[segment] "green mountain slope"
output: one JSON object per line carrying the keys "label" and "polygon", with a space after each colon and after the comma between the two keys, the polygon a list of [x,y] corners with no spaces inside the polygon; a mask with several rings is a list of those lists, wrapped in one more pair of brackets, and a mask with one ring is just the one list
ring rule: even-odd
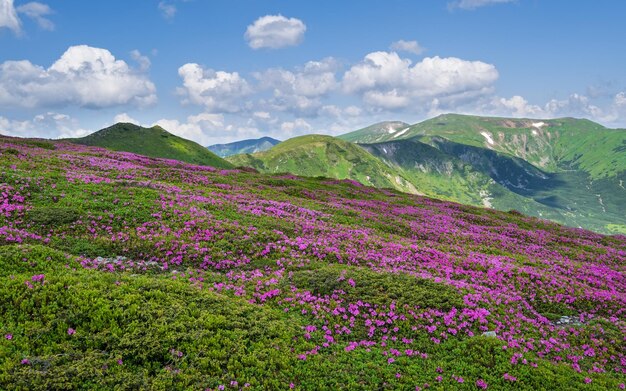
{"label": "green mountain slope", "polygon": [[[399,140],[370,144],[358,144],[387,164],[400,172],[415,185],[418,190],[426,195],[445,200],[452,200],[466,204],[493,207],[495,203],[504,208],[499,202],[503,195],[510,192],[506,188],[490,177],[489,173],[476,168],[457,157],[447,153],[433,146],[414,140]],[[493,194],[501,194],[498,199],[494,200]]]}
{"label": "green mountain slope", "polygon": [[353,132],[338,137],[352,142],[365,143],[388,141],[392,140],[417,138],[427,142],[430,137],[442,137],[457,143],[490,149],[523,159],[541,169],[550,172],[578,170],[589,173],[592,178],[601,178],[615,176],[626,169],[626,129],[609,129],[586,119],[565,118],[544,120],[471,116],[454,114],[445,114],[411,126],[402,134],[392,133],[382,134],[373,130]]}
{"label": "green mountain slope", "polygon": [[263,153],[235,156],[228,159],[236,165],[253,167],[267,173],[287,172],[299,175],[354,179],[364,184],[422,194],[441,199],[504,210],[514,209],[530,215],[545,218],[575,227],[582,227],[606,233],[626,233],[626,187],[626,139],[626,131],[609,129],[587,120],[565,119],[543,120],[493,118],[449,114],[411,126],[398,122],[384,122],[341,136],[343,140],[359,144],[360,148],[350,147],[348,143],[326,136],[306,136],[289,140]]}
{"label": "green mountain slope", "polygon": [[446,114],[411,126],[399,132],[380,132],[373,128],[367,128],[338,137],[362,144],[369,151],[390,165],[400,170],[421,192],[436,197],[476,205],[487,205],[501,210],[516,209],[532,215],[550,219],[572,226],[586,228],[608,233],[626,232],[626,187],[626,129],[609,129],[586,119],[563,118],[548,120],[502,118]]}
{"label": "green mountain slope", "polygon": [[233,168],[231,164],[195,142],[176,136],[157,126],[146,128],[129,123],[119,123],[81,138],[65,140],[78,144],[102,147],[117,151],[131,152],[151,157],[172,159],[194,164],[211,166],[219,168]]}
{"label": "green mountain slope", "polygon": [[626,201],[626,192],[618,184],[626,180],[623,173],[614,178],[592,179],[586,173],[579,171],[567,171],[552,173],[539,169],[522,159],[487,149],[453,142],[440,137],[432,137],[429,145],[413,139],[360,145],[395,169],[421,192],[432,197],[460,202],[471,205],[480,205],[502,210],[514,209],[530,215],[549,219],[576,227],[586,227],[602,232],[621,232],[626,225],[626,217],[623,212]]}
{"label": "green mountain slope", "polygon": [[339,136],[341,139],[352,142],[365,143],[373,143],[393,139],[399,136],[401,136],[410,125],[401,121],[384,121],[386,122],[381,122],[356,131]]}
{"label": "green mountain slope", "polygon": [[263,137],[258,139],[250,139],[224,144],[216,144],[206,147],[212,152],[221,157],[226,157],[238,154],[262,152],[271,148],[282,141],[269,137]]}
{"label": "green mountain slope", "polygon": [[286,172],[298,175],[313,177],[322,176],[339,179],[351,179],[367,185],[383,188],[392,188],[411,193],[418,193],[417,189],[399,173],[357,145],[330,136],[316,135],[308,135],[290,139],[279,144],[267,151],[254,154],[235,155],[227,158],[227,160],[237,166],[245,166],[254,168],[265,173],[275,173]]}

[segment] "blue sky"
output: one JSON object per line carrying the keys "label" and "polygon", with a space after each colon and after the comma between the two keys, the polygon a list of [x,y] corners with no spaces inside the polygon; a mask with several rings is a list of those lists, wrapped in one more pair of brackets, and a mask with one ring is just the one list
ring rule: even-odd
{"label": "blue sky", "polygon": [[340,134],[382,120],[401,120],[412,123],[446,112],[538,118],[569,116],[589,118],[611,127],[626,126],[626,33],[622,19],[626,12],[626,2],[514,0],[400,1],[216,1],[191,0],[133,1],[43,1],[0,0],[0,133],[22,136],[63,137],[82,135],[122,120],[149,126],[159,124],[177,134],[205,144],[268,135],[283,139],[306,133]]}

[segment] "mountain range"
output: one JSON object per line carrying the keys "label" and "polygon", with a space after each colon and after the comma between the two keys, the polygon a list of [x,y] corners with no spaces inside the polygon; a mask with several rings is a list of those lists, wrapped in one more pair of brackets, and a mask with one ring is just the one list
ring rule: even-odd
{"label": "mountain range", "polygon": [[128,123],[119,123],[82,138],[65,140],[74,143],[222,168],[249,167],[264,173],[288,173],[304,176],[354,180],[368,186],[395,189],[403,192],[506,211],[515,210],[527,215],[548,219],[573,227],[580,227],[607,234],[626,233],[626,130],[606,128],[589,120],[572,118],[540,119],[504,118],[446,114],[412,125],[399,121],[382,122],[336,137],[321,135],[305,135],[282,141],[267,137],[205,147],[170,133],[158,126],[147,128]]}
{"label": "mountain range", "polygon": [[286,141],[264,152],[231,156],[226,159],[235,165],[252,167],[267,173],[288,172],[298,175],[323,176],[340,179],[352,179],[367,185],[385,187],[452,201],[504,210],[516,210],[529,215],[545,218],[575,227],[582,227],[605,233],[626,233],[626,188],[626,130],[606,128],[589,120],[569,118],[539,120],[535,119],[503,118],[447,114],[412,125],[397,121],[385,122],[336,137],[324,136],[305,136]]}
{"label": "mountain range", "polygon": [[248,139],[225,144],[216,144],[206,147],[212,152],[221,157],[225,157],[238,154],[247,153],[252,153],[261,152],[270,149],[281,141],[270,137],[263,137],[256,139]]}

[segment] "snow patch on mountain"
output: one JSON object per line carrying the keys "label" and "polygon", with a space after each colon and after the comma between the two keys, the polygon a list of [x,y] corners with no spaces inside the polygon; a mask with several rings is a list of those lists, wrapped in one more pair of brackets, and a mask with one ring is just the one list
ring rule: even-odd
{"label": "snow patch on mountain", "polygon": [[399,132],[392,137],[395,138],[396,138],[406,133],[409,129],[409,127],[408,127],[404,129]]}
{"label": "snow patch on mountain", "polygon": [[484,131],[480,133],[487,141],[491,146],[492,144],[493,146],[494,142],[490,134]]}

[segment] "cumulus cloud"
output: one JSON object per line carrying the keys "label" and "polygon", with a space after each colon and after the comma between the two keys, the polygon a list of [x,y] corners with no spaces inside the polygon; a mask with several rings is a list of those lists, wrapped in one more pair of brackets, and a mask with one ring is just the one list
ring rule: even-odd
{"label": "cumulus cloud", "polygon": [[622,107],[626,108],[626,93],[624,92],[620,92],[616,94],[614,98],[614,103],[616,106],[621,108]]}
{"label": "cumulus cloud", "polygon": [[21,23],[16,10],[13,3],[13,0],[0,0],[0,28],[7,28],[11,30],[16,34],[19,34],[21,31]]}
{"label": "cumulus cloud", "polygon": [[161,14],[165,19],[169,20],[173,19],[177,11],[177,9],[175,5],[167,2],[165,1],[160,1],[158,4],[158,9]]}
{"label": "cumulus cloud", "polygon": [[357,106],[353,106],[342,107],[335,105],[323,105],[318,111],[319,116],[324,117],[336,119],[341,119],[347,117],[357,117],[362,115],[363,110]]}
{"label": "cumulus cloud", "polygon": [[402,51],[412,53],[418,55],[424,52],[425,50],[416,40],[410,41],[400,40],[394,42],[390,45],[390,49],[397,51]]}
{"label": "cumulus cloud", "polygon": [[397,91],[399,90],[395,88],[387,91],[379,91],[375,90],[365,91],[362,99],[371,106],[385,109],[394,110],[401,109],[409,106],[411,100],[409,95]]}
{"label": "cumulus cloud", "polygon": [[320,61],[309,61],[303,66],[291,71],[280,68],[272,68],[262,72],[258,72],[253,75],[259,81],[259,90],[272,90],[273,98],[265,103],[275,110],[284,111],[290,111],[300,114],[310,114],[315,112],[321,105],[319,98],[326,95],[337,88],[338,83],[334,74],[338,68],[337,62],[332,58],[327,58]]}
{"label": "cumulus cloud", "polygon": [[184,122],[174,119],[162,119],[157,121],[152,125],[158,125],[170,132],[179,136],[195,141],[202,145],[206,146],[217,143],[227,142],[249,138],[257,138],[261,136],[259,129],[248,124],[239,124],[227,123],[223,114],[208,113],[204,112],[199,114],[189,116]]}
{"label": "cumulus cloud", "polygon": [[501,110],[508,115],[516,117],[531,117],[544,116],[546,113],[544,109],[537,105],[531,105],[524,97],[517,95],[507,99],[508,98],[495,97],[491,103],[496,110]]}
{"label": "cumulus cloud", "polygon": [[587,96],[576,93],[569,95],[567,99],[561,100],[553,99],[546,103],[545,108],[546,111],[554,115],[575,115],[577,116],[582,115],[594,118],[602,118],[604,115],[603,111],[597,106],[591,103],[589,98]]}
{"label": "cumulus cloud", "polygon": [[45,17],[53,13],[52,9],[48,5],[38,2],[32,2],[26,3],[16,8],[13,0],[0,0],[0,29],[5,28],[11,29],[15,35],[22,35],[22,23],[19,14],[23,15],[35,21],[40,28],[51,31],[54,30],[54,23]]}
{"label": "cumulus cloud", "polygon": [[99,108],[130,104],[140,106],[150,105],[156,102],[156,89],[153,83],[144,75],[129,67],[124,61],[116,59],[108,50],[81,45],[71,47],[54,63],[47,69],[26,60],[0,62],[0,105],[32,108],[37,107],[65,106],[72,105],[90,108]]}
{"label": "cumulus cloud", "polygon": [[414,64],[408,59],[403,59],[395,52],[375,52],[366,55],[362,62],[351,67],[343,76],[343,87],[346,92],[360,94],[365,102],[374,107],[393,110],[405,108],[411,105],[422,105],[426,103],[439,105],[452,103],[458,104],[466,100],[489,94],[493,89],[493,83],[500,77],[494,65],[478,61],[468,61],[453,57],[445,58],[436,57],[426,58]]}
{"label": "cumulus cloud", "polygon": [[308,133],[311,131],[312,127],[307,121],[301,118],[298,118],[293,121],[286,121],[281,124],[281,130],[286,136],[291,137],[295,135]]}
{"label": "cumulus cloud", "polygon": [[455,9],[472,10],[483,7],[496,4],[509,3],[515,2],[517,0],[457,0],[448,3],[448,9],[452,10]]}
{"label": "cumulus cloud", "polygon": [[183,87],[178,88],[178,93],[185,97],[183,103],[190,103],[203,106],[210,112],[235,112],[241,110],[242,99],[253,91],[247,81],[236,72],[215,71],[211,69],[206,69],[195,63],[187,63],[178,69],[179,76],[183,79]]}
{"label": "cumulus cloud", "polygon": [[140,125],[140,122],[136,120],[126,113],[120,113],[115,116],[113,121],[115,122],[113,123],[130,123],[138,125]]}
{"label": "cumulus cloud", "polygon": [[150,59],[146,56],[142,55],[139,51],[135,49],[130,52],[131,58],[138,63],[139,66],[141,71],[146,71],[150,68],[151,64],[151,63]]}
{"label": "cumulus cloud", "polygon": [[269,120],[272,118],[270,113],[265,111],[257,111],[253,113],[253,117],[254,117],[261,120]]}
{"label": "cumulus cloud", "polygon": [[68,115],[54,112],[47,112],[42,114],[39,114],[30,119],[24,120],[13,120],[0,116],[0,134],[12,136],[23,137],[62,138],[82,137],[90,132],[80,127],[78,121]]}
{"label": "cumulus cloud", "polygon": [[303,40],[306,29],[306,25],[301,20],[294,18],[287,18],[281,15],[266,15],[258,19],[252,24],[248,26],[244,36],[250,47],[254,49],[266,48],[275,49],[290,46],[294,46],[300,44]]}
{"label": "cumulus cloud", "polygon": [[476,114],[536,118],[575,117],[583,117],[606,124],[622,126],[626,124],[626,95],[623,91],[614,95],[609,103],[597,103],[588,96],[577,93],[572,93],[564,99],[551,99],[542,105],[528,103],[526,99],[518,95],[509,98],[505,98],[496,96],[473,107],[464,107],[465,111],[471,112]]}
{"label": "cumulus cloud", "polygon": [[203,145],[207,145],[211,138],[211,133],[225,131],[224,119],[223,115],[219,114],[201,113],[201,114],[189,116],[186,122],[181,122],[175,119],[162,119],[157,121],[152,125],[157,125],[178,136],[195,141]]}
{"label": "cumulus cloud", "polygon": [[48,5],[42,3],[36,2],[30,2],[20,6],[16,9],[18,13],[23,14],[28,17],[34,20],[38,25],[42,29],[50,31],[54,30],[54,23],[45,17],[53,13],[51,9]]}

